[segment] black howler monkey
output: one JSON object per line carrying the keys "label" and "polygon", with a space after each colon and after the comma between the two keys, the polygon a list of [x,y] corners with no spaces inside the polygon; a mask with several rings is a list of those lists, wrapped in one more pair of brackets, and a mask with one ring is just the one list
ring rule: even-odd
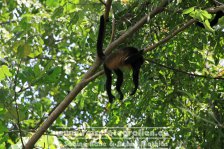
{"label": "black howler monkey", "polygon": [[143,50],[139,51],[136,48],[132,47],[125,47],[118,50],[114,52],[107,56],[103,53],[103,49],[104,29],[105,24],[104,23],[104,17],[103,14],[100,18],[100,23],[98,36],[97,43],[97,54],[100,59],[103,60],[104,64],[103,64],[105,75],[106,73],[106,90],[109,98],[109,102],[112,103],[114,98],[115,98],[111,92],[112,76],[112,72],[113,72],[117,75],[116,88],[120,96],[120,100],[124,99],[123,98],[123,94],[121,90],[121,86],[123,82],[123,74],[121,70],[122,67],[129,67],[133,72],[133,82],[135,86],[130,95],[134,95],[138,87],[139,82],[138,81],[140,68],[144,61],[143,54]]}
{"label": "black howler monkey", "polygon": [[[224,16],[224,12],[221,10],[219,11],[217,11],[215,16],[213,20],[210,21],[210,25],[211,27],[215,26],[218,22],[219,18],[223,17]],[[199,22],[197,22],[196,25],[200,27],[205,28],[203,23]]]}

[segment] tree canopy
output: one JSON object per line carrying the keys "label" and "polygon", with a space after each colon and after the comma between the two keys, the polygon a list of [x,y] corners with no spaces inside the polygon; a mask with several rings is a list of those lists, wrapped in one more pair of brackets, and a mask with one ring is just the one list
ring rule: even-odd
{"label": "tree canopy", "polygon": [[[87,132],[87,128],[100,128],[104,131],[110,128],[143,128],[152,129],[154,133],[158,133],[159,129],[164,129],[165,133],[158,136],[163,139],[166,147],[173,148],[177,147],[184,148],[222,148],[224,144],[224,23],[224,17],[220,17],[217,24],[211,26],[209,22],[216,16],[217,12],[224,11],[224,3],[216,0],[197,0],[191,1],[173,0],[104,0],[1,0],[0,5],[0,112],[0,148],[30,148],[34,145],[38,147],[60,148],[58,147],[74,148],[76,143],[87,143],[86,147],[90,147],[88,143],[92,142],[109,147],[113,142],[115,146],[120,141],[123,147],[126,142],[121,134],[115,138],[105,132],[94,139],[86,135],[82,139],[71,134],[60,135],[54,132],[82,129]],[[107,54],[122,47],[131,46],[144,50],[145,61],[141,69],[139,88],[134,96],[129,95],[133,86],[130,72],[125,70],[125,80],[121,90],[125,95],[123,101],[116,100],[110,105],[104,86],[105,78],[101,62],[96,56],[96,43],[99,25],[99,19],[102,14],[107,18],[104,47]],[[142,147],[141,138],[130,136],[129,143],[136,147]],[[149,147],[162,147],[156,139],[157,143],[150,137],[143,138],[146,143],[150,143]],[[197,25],[198,22],[202,23],[204,28]],[[113,86],[112,92],[117,96]]]}

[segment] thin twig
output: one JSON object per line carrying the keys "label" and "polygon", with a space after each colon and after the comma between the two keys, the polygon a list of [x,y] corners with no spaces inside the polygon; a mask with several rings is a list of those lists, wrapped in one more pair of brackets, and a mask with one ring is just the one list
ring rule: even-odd
{"label": "thin twig", "polygon": [[111,44],[114,40],[115,36],[115,28],[116,30],[115,25],[115,20],[114,13],[112,7],[111,5],[111,7],[112,21],[112,29],[110,42]]}
{"label": "thin twig", "polygon": [[22,137],[22,133],[21,126],[20,122],[19,109],[17,101],[17,94],[16,90],[18,79],[19,69],[20,71],[21,59],[20,62],[19,62],[15,77],[14,82],[14,88],[13,86],[14,94],[14,99],[16,111],[17,117],[17,123],[19,131],[20,139],[22,144],[22,148],[26,148],[25,147]]}
{"label": "thin twig", "polygon": [[86,79],[82,81],[89,82],[95,79],[99,76],[103,74],[105,72],[102,70],[96,73],[92,76],[87,79]]}
{"label": "thin twig", "polygon": [[106,6],[106,4],[103,0],[99,0],[102,4]]}
{"label": "thin twig", "polygon": [[185,74],[190,76],[203,78],[210,79],[220,80],[224,80],[224,78],[212,77],[204,75],[200,75],[198,74],[192,73],[182,70],[170,67],[156,62],[152,60],[146,59],[148,62],[152,63],[164,68],[177,72]]}

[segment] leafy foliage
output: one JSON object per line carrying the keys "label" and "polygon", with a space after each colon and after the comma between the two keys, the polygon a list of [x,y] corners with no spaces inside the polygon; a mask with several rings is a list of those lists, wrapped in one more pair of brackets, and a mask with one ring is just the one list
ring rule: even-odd
{"label": "leafy foliage", "polygon": [[[224,81],[215,77],[223,78],[224,64],[224,38],[223,34],[224,18],[220,18],[219,25],[213,28],[209,24],[209,20],[215,16],[210,14],[205,9],[213,6],[212,2],[207,0],[183,1],[177,0],[167,7],[165,11],[156,16],[119,47],[132,46],[143,48],[159,41],[171,33],[178,25],[192,17],[204,23],[207,29],[203,29],[194,25],[176,36],[167,43],[145,54],[146,62],[141,70],[140,81],[140,88],[135,96],[129,96],[129,92],[133,86],[128,73],[126,74],[122,92],[126,92],[124,101],[117,100],[110,106],[104,88],[105,77],[101,76],[89,84],[77,97],[51,127],[48,133],[36,145],[42,148],[47,142],[49,148],[66,147],[73,147],[74,142],[81,141],[72,136],[51,136],[52,131],[56,131],[60,128],[99,127],[168,127],[171,138],[168,142],[169,147],[196,148],[222,148],[224,144]],[[0,4],[0,84],[0,148],[21,147],[20,129],[25,143],[34,130],[47,118],[49,114],[64,98],[73,87],[78,83],[94,61],[96,54],[96,39],[98,31],[99,17],[103,12],[103,4],[96,0],[29,0],[25,1],[19,0],[13,1],[2,0]],[[116,31],[115,38],[119,37],[126,30],[160,3],[155,0],[123,0],[113,2],[113,10],[116,21]],[[108,21],[105,44],[109,43],[111,32],[111,21]],[[117,141],[105,134],[105,143]],[[95,142],[104,143],[101,138]],[[121,136],[118,140],[122,140]]]}

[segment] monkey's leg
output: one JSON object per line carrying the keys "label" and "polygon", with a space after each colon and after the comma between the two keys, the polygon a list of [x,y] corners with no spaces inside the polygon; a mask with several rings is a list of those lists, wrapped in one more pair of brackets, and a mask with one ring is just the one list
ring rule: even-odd
{"label": "monkey's leg", "polygon": [[130,95],[134,95],[137,90],[139,83],[138,79],[139,81],[139,74],[141,65],[132,65],[133,72],[132,76],[133,74],[133,82],[135,87],[134,88]]}
{"label": "monkey's leg", "polygon": [[112,76],[112,71],[109,69],[104,65],[104,69],[106,77],[106,90],[109,98],[109,102],[112,103],[114,98],[116,98],[112,95],[111,90]]}
{"label": "monkey's leg", "polygon": [[114,70],[115,74],[116,72],[117,78],[116,85],[116,89],[118,92],[120,96],[120,100],[124,99],[123,98],[123,93],[121,91],[121,86],[123,82],[123,74],[121,70],[119,69]]}

